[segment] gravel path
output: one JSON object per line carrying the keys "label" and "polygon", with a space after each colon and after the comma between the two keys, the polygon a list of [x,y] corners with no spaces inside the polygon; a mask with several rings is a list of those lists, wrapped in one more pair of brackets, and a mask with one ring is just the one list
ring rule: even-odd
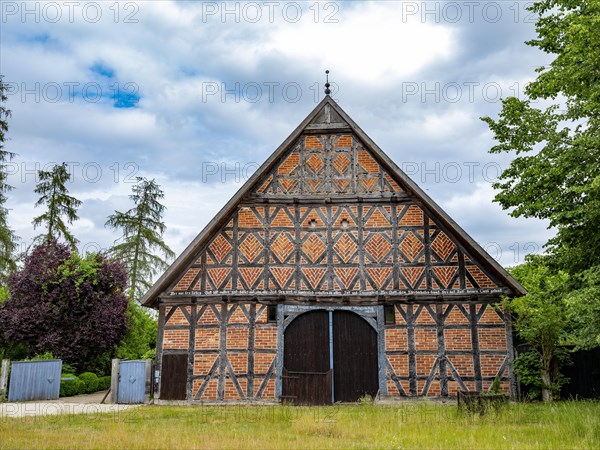
{"label": "gravel path", "polygon": [[138,407],[139,405],[109,404],[100,404],[106,393],[106,390],[92,394],[62,398],[55,400],[36,401],[12,403],[0,403],[0,419],[19,418],[34,416],[42,416],[64,414],[86,414],[115,413]]}

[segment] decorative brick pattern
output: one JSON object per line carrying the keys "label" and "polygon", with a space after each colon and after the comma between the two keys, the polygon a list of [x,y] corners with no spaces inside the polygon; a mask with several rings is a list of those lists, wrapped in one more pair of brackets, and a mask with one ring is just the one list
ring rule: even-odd
{"label": "decorative brick pattern", "polygon": [[[393,291],[397,289],[410,291],[435,290],[443,291],[468,289],[475,293],[499,287],[481,267],[477,265],[465,254],[462,271],[458,245],[433,220],[428,221],[428,239],[423,228],[424,212],[418,205],[365,205],[360,208],[356,206],[272,206],[251,208],[240,207],[236,219],[230,221],[195,259],[195,263],[173,285],[173,292],[200,295],[204,293],[231,294],[258,291],[313,292],[317,294],[321,291],[356,294],[360,291]],[[358,283],[355,283],[355,269],[358,269]],[[344,270],[337,272],[336,267],[341,265]],[[299,221],[300,232],[294,222]]]}
{"label": "decorative brick pattern", "polygon": [[413,262],[417,260],[417,258],[424,249],[425,247],[421,239],[411,232],[407,232],[402,240],[400,246],[401,251],[406,258],[406,262]]}
{"label": "decorative brick pattern", "polygon": [[351,234],[342,232],[339,235],[337,240],[333,246],[336,255],[342,263],[358,262],[352,258],[356,255],[358,248],[356,243],[355,238],[351,237]]}
{"label": "decorative brick pattern", "polygon": [[209,246],[209,249],[215,257],[215,263],[221,263],[230,252],[232,250],[232,246],[222,235],[218,235],[212,242]]}
{"label": "decorative brick pattern", "polygon": [[309,263],[318,263],[321,258],[325,252],[326,248],[325,244],[321,238],[319,237],[317,233],[310,233],[308,238],[303,242],[302,247],[302,251],[304,255],[308,260]]}
{"label": "decorative brick pattern", "polygon": [[253,234],[249,234],[242,242],[239,247],[241,254],[249,263],[253,263],[256,259],[263,251],[263,245],[257,237]]}
{"label": "decorative brick pattern", "polygon": [[391,244],[386,238],[384,234],[378,233],[373,235],[367,242],[365,246],[366,251],[373,262],[378,263],[382,262],[383,258],[387,256],[390,252],[392,248]]}
{"label": "decorative brick pattern", "polygon": [[184,315],[183,310],[185,310],[189,316],[190,308],[183,306],[181,307],[177,307],[169,308],[166,312],[168,319],[166,323],[169,325],[189,325],[189,322],[186,316]]}
{"label": "decorative brick pattern", "polygon": [[458,274],[458,266],[437,266],[432,268],[433,272],[435,276],[433,280],[437,287],[441,289],[452,289],[455,278]]}
{"label": "decorative brick pattern", "polygon": [[295,249],[295,245],[292,238],[290,238],[287,234],[281,233],[275,239],[272,243],[270,247],[273,254],[277,259],[278,263],[285,263],[288,259]]}
{"label": "decorative brick pattern", "polygon": [[439,260],[443,262],[447,261],[456,249],[456,245],[450,240],[444,232],[440,232],[437,236],[433,241],[431,245],[432,250],[435,252],[434,256],[437,256]]}
{"label": "decorative brick pattern", "polygon": [[277,195],[310,194],[314,195],[343,193],[347,194],[358,193],[367,194],[385,192],[403,192],[401,185],[386,171],[379,164],[356,136],[347,134],[343,135],[328,134],[317,136],[307,136],[299,139],[292,147],[290,151],[260,185],[256,192],[261,195]]}

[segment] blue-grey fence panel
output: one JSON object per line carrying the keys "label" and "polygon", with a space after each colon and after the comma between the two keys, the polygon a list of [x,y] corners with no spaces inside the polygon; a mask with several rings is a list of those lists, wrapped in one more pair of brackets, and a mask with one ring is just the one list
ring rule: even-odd
{"label": "blue-grey fence panel", "polygon": [[49,361],[40,361],[12,362],[10,376],[8,401],[44,400],[59,399],[62,362],[61,360],[51,360]]}
{"label": "blue-grey fence panel", "polygon": [[118,392],[117,403],[144,403],[146,372],[146,365],[145,361],[120,361]]}

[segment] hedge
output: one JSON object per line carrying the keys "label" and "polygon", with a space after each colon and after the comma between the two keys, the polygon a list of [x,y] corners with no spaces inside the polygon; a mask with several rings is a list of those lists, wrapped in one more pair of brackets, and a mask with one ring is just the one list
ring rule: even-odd
{"label": "hedge", "polygon": [[84,393],[85,387],[85,383],[81,380],[76,375],[72,374],[62,374],[60,378],[73,378],[70,380],[61,380],[60,387],[60,397],[67,397],[77,395]]}
{"label": "hedge", "polygon": [[106,390],[110,389],[111,385],[111,376],[98,377],[99,383],[98,389],[102,391],[102,390]]}
{"label": "hedge", "polygon": [[85,372],[79,375],[80,380],[84,382],[85,386],[84,389],[84,393],[90,394],[98,391],[99,384],[99,380],[96,374],[89,372]]}

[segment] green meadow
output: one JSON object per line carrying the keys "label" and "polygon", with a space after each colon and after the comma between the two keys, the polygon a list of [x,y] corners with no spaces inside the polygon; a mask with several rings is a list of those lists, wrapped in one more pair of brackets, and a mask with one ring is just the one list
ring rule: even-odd
{"label": "green meadow", "polygon": [[130,449],[179,448],[267,448],[271,449],[292,448],[418,448],[422,449],[471,448],[507,449],[512,448],[595,448],[600,448],[600,402],[557,402],[553,404],[529,403],[512,403],[481,416],[459,412],[455,404],[444,404],[433,402],[404,402],[391,405],[358,404],[327,407],[296,407],[280,405],[250,406],[148,406],[107,414],[44,416],[0,419],[0,448],[126,448]]}

